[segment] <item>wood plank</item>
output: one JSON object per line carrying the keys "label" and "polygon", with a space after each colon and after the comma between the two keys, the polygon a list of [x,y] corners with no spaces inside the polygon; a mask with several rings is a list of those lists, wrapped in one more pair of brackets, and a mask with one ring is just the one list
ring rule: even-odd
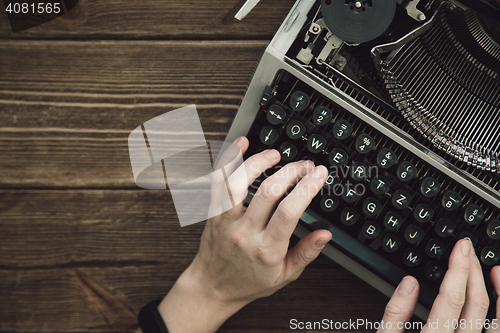
{"label": "wood plank", "polygon": [[[176,220],[170,196],[167,191],[127,190],[31,190],[1,190],[0,195],[0,306],[0,332],[132,332],[135,328],[135,316],[142,305],[165,294],[196,254],[203,223],[181,228]],[[373,321],[380,320],[387,298],[322,255],[308,268],[300,279],[271,297],[254,302],[228,321],[219,332],[289,332],[289,321],[294,318],[303,321],[318,321],[325,318],[338,321],[361,318]]]}
{"label": "wood plank", "polygon": [[[0,331],[5,332],[107,332],[131,332],[136,328],[135,318],[141,306],[153,299],[160,298],[166,293],[183,269],[170,265],[113,268],[89,267],[70,269],[17,271],[0,270],[0,282],[6,302],[0,303]],[[320,321],[326,318],[335,321],[346,321],[359,319],[365,319],[373,322],[381,319],[387,298],[383,296],[363,282],[353,278],[348,272],[334,265],[318,260],[324,263],[312,264],[298,280],[268,298],[259,300],[249,305],[225,323],[219,332],[289,332],[290,320],[295,318],[300,321]],[[107,300],[108,305],[103,305],[102,300]],[[56,324],[54,318],[59,318]]]}
{"label": "wood plank", "polygon": [[[185,267],[172,264],[148,266],[137,266],[132,264],[126,267],[85,267],[66,269],[0,270],[0,284],[3,300],[0,304],[0,332],[131,332],[137,327],[135,319],[140,308],[151,300],[163,297]],[[322,258],[309,266],[299,279],[270,297],[258,300],[246,307],[226,322],[219,332],[289,332],[290,320],[295,318],[300,321],[320,321],[326,318],[335,321],[347,321],[360,318],[373,321],[380,321],[387,298],[326,259]],[[353,332],[366,332],[364,329]]]}
{"label": "wood plank", "polygon": [[141,39],[156,40],[189,39],[195,40],[208,39],[257,39],[270,40],[291,8],[295,0],[271,0],[260,3],[243,21],[239,21],[229,25],[222,25],[221,20],[239,0],[213,0],[209,2],[197,0],[182,1],[178,0],[164,1],[144,0],[140,1],[124,0],[80,0],[76,8],[65,15],[55,20],[34,28],[13,34],[10,27],[3,2],[0,3],[0,39],[13,38],[17,39],[38,38],[71,39]]}
{"label": "wood plank", "polygon": [[196,104],[207,141],[223,141],[262,53],[267,43],[258,41],[234,42],[181,42],[103,41],[99,42],[35,41],[6,41],[0,44],[0,136],[0,186],[13,188],[20,186],[36,188],[54,187],[117,188],[136,188],[130,164],[127,138],[132,130],[146,121],[164,113],[187,105]]}

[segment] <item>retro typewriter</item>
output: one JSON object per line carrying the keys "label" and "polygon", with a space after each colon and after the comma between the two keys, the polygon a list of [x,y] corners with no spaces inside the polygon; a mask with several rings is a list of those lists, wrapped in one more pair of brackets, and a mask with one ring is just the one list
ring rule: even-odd
{"label": "retro typewriter", "polygon": [[[416,315],[425,320],[446,270],[450,251],[459,238],[471,239],[482,264],[491,299],[495,297],[489,279],[489,271],[500,259],[500,2],[496,0],[320,0],[298,0],[264,53],[228,135],[228,142],[244,134],[251,141],[247,156],[269,148],[279,149],[282,157],[280,165],[306,158],[329,168],[330,174],[323,188],[303,215],[294,233],[301,238],[314,229],[329,229],[334,236],[323,253],[388,296],[406,274],[417,277],[422,287]],[[255,192],[258,181],[249,191]]]}

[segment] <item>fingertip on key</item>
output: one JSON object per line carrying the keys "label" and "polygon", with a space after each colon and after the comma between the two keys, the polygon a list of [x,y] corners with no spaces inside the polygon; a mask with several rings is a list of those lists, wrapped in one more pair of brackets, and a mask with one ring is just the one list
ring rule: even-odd
{"label": "fingertip on key", "polygon": [[316,167],[312,173],[312,177],[318,179],[326,177],[328,171],[325,166],[321,165],[320,165]]}
{"label": "fingertip on key", "polygon": [[280,158],[280,154],[277,150],[273,149],[269,149],[271,150],[267,150],[264,154],[269,160],[275,160]]}

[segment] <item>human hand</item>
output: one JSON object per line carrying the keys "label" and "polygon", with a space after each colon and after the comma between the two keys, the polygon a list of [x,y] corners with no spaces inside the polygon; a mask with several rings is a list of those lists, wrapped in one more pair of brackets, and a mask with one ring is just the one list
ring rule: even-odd
{"label": "human hand", "polygon": [[[440,287],[439,293],[434,302],[427,321],[421,332],[462,332],[473,333],[482,331],[489,305],[489,301],[481,267],[479,261],[469,240],[463,239],[457,242],[450,256],[448,269]],[[398,328],[398,323],[405,323],[409,321],[415,309],[418,299],[419,288],[417,280],[410,276],[406,276],[398,286],[387,306],[383,318],[384,328],[379,329],[376,333],[397,333],[404,332],[404,328]],[[490,276],[496,292],[500,294],[500,266],[492,267]],[[499,332],[498,321],[494,322],[498,325],[492,325],[486,332],[490,333]],[[497,319],[500,314],[500,303],[497,299]],[[458,319],[458,329],[453,328],[457,323]]]}
{"label": "human hand", "polygon": [[[281,155],[275,150],[267,150],[249,158],[236,171],[231,170],[235,163],[230,161],[224,169],[229,176],[226,183],[222,173],[212,173],[212,200],[210,212],[223,212],[207,221],[201,240],[199,251],[192,263],[179,279],[159,307],[170,333],[183,332],[213,332],[228,318],[244,306],[257,298],[268,296],[299,277],[306,265],[316,258],[332,236],[328,230],[318,230],[301,239],[295,247],[288,252],[289,240],[298,221],[304,211],[323,185],[327,176],[327,169],[323,166],[314,167],[312,161],[301,161],[288,164],[262,183],[247,208],[242,204],[248,188],[260,174],[278,163]],[[241,155],[245,153],[249,144],[247,139],[243,137],[235,141],[241,151]],[[228,201],[236,204],[233,208],[224,212],[224,205]],[[277,205],[279,201],[296,183],[295,188]],[[230,198],[224,197],[227,192]]]}

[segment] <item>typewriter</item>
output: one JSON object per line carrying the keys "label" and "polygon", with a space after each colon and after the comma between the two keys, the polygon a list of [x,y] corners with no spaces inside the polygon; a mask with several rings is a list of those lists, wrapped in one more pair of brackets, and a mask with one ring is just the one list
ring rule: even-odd
{"label": "typewriter", "polygon": [[[454,244],[460,238],[470,238],[482,265],[491,299],[495,298],[488,272],[500,259],[500,3],[496,0],[298,0],[293,7],[264,53],[228,135],[229,142],[244,134],[250,140],[247,156],[271,147],[281,152],[281,165],[305,158],[330,169],[328,179],[299,222],[294,234],[301,237],[316,229],[329,229],[333,236],[323,253],[389,297],[401,279],[409,273],[420,281],[420,298],[415,314],[425,321],[447,268],[448,258]],[[255,193],[260,179],[249,190]]]}

